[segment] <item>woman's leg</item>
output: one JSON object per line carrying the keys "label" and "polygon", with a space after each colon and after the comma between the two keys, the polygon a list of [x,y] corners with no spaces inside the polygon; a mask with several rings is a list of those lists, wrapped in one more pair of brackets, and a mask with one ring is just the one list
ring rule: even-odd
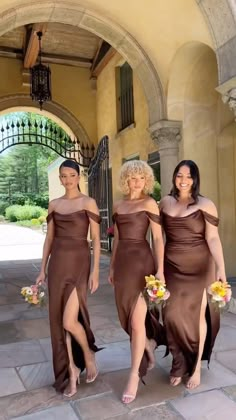
{"label": "woman's leg", "polygon": [[77,385],[80,381],[80,369],[75,365],[72,352],[71,337],[70,333],[66,331],[66,341],[67,349],[69,360],[69,378],[70,376],[69,384],[65,390],[64,395],[68,397],[72,397],[77,391]]}
{"label": "woman's leg", "polygon": [[200,313],[199,332],[199,349],[197,362],[195,370],[193,374],[189,379],[186,384],[187,388],[192,389],[196,388],[200,385],[201,373],[201,360],[204,348],[205,341],[207,332],[206,314],[207,300],[206,290],[204,290],[202,300]]}
{"label": "woman's leg", "polygon": [[154,339],[150,339],[146,338],[145,350],[147,351],[148,357],[149,359],[148,368],[146,369],[150,370],[154,368],[155,366],[156,361],[155,357],[155,353],[154,353],[157,346],[157,344],[155,340]]}
{"label": "woman's leg", "polygon": [[[96,366],[94,353],[90,350],[85,331],[82,325],[78,320],[79,306],[79,302],[76,287],[72,292],[68,300],[64,311],[63,318],[63,326],[65,330],[71,334],[80,345],[83,351],[85,362],[87,374],[87,382],[93,382],[98,374]],[[71,347],[71,343],[70,345],[68,355],[70,359],[70,354],[73,360]],[[74,363],[73,361],[72,367]]]}
{"label": "woman's leg", "polygon": [[129,379],[127,385],[123,394],[122,401],[125,403],[130,403],[135,399],[138,387],[139,379],[139,369],[142,358],[144,353],[146,341],[146,336],[145,321],[147,309],[146,303],[142,296],[139,296],[134,311],[132,315],[131,324],[131,369]]}

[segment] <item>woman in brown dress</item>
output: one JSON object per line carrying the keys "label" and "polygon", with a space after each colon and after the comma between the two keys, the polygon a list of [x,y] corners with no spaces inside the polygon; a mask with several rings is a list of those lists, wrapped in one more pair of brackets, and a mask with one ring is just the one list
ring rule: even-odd
{"label": "woman in brown dress", "polygon": [[[155,364],[154,350],[156,346],[156,338],[158,344],[164,344],[163,328],[159,323],[157,310],[152,312],[148,310],[142,293],[145,288],[145,275],[155,274],[160,279],[164,280],[163,273],[163,260],[164,248],[160,223],[159,210],[156,202],[147,194],[152,192],[154,181],[152,169],[144,161],[134,160],[125,163],[122,167],[120,175],[120,184],[124,197],[114,205],[114,214],[113,219],[115,224],[113,248],[109,279],[114,287],[116,303],[119,317],[123,329],[129,334],[131,342],[131,369],[127,385],[123,394],[122,400],[125,404],[132,402],[136,396],[140,376],[143,377],[146,373],[147,369],[151,369]],[[154,256],[146,237],[149,225],[153,234]],[[158,262],[158,270],[154,262]]]}
{"label": "woman in brown dress", "polygon": [[184,376],[188,377],[186,385],[189,389],[196,388],[200,383],[201,360],[208,360],[209,363],[214,342],[219,329],[219,315],[213,307],[207,296],[207,287],[216,280],[226,281],[223,253],[218,231],[218,218],[216,208],[212,201],[200,195],[200,177],[197,165],[192,160],[184,160],[178,164],[173,175],[173,187],[170,194],[162,199],[160,203],[162,222],[166,237],[164,264],[164,271],[167,287],[170,292],[170,297],[165,306],[163,316],[169,348],[173,356],[173,360],[170,379],[170,383],[174,386],[178,385]]}
{"label": "woman in brown dress", "polygon": [[[93,382],[96,378],[98,373],[96,365],[94,352],[97,351],[93,334],[91,330],[86,301],[88,285],[92,294],[98,288],[99,276],[99,265],[100,249],[99,226],[100,220],[98,208],[94,200],[81,193],[79,189],[79,166],[71,160],[65,160],[60,167],[60,180],[65,189],[65,195],[49,202],[48,216],[47,220],[48,224],[47,234],[44,245],[41,271],[35,283],[45,283],[47,262],[49,258],[48,271],[49,311],[55,380],[54,385],[57,391],[64,391],[64,395],[70,397],[76,393],[81,371],[86,367],[86,382]],[[90,275],[90,252],[87,238],[89,225],[93,244],[93,269]]]}

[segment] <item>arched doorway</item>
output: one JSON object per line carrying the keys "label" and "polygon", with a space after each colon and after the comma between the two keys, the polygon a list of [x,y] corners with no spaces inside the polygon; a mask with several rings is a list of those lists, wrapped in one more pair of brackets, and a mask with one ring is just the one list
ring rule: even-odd
{"label": "arched doorway", "polygon": [[150,127],[158,121],[166,118],[166,109],[164,96],[162,86],[158,75],[152,63],[136,40],[120,26],[98,14],[81,6],[63,1],[57,4],[47,1],[39,5],[35,3],[34,5],[30,2],[5,12],[4,14],[0,15],[0,36],[8,31],[17,27],[35,22],[55,22],[72,25],[82,28],[99,36],[115,48],[125,59],[136,72],[142,84],[145,94],[148,106]]}
{"label": "arched doorway", "polygon": [[[60,125],[70,137],[74,137],[78,139],[81,143],[91,145],[91,141],[85,129],[79,120],[67,109],[60,104],[53,101],[51,101],[44,104],[44,108],[41,112],[42,115],[51,119]],[[26,111],[38,112],[38,107],[34,104],[29,96],[24,94],[20,94],[16,95],[9,95],[0,97],[0,116],[9,112]]]}

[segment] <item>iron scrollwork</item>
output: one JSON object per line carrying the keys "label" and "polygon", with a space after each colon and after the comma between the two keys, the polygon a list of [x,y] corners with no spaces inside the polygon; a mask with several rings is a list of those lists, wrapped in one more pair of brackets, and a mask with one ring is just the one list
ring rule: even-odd
{"label": "iron scrollwork", "polygon": [[63,130],[59,127],[57,127],[43,118],[34,121],[23,119],[15,119],[10,121],[6,121],[5,125],[2,125],[0,129],[0,153],[13,146],[21,144],[35,145],[42,145],[47,147],[56,152],[57,154],[66,159],[72,159],[79,163],[83,167],[89,167],[90,163],[94,156],[95,149],[93,145],[92,146],[81,144],[79,140],[75,138],[73,139]]}

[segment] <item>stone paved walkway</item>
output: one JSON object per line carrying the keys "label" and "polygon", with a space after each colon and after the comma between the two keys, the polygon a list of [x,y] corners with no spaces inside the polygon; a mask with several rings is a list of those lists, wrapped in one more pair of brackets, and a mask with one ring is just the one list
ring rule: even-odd
{"label": "stone paved walkway", "polygon": [[202,373],[202,385],[194,391],[187,391],[182,385],[175,388],[170,387],[168,381],[168,373],[172,357],[163,358],[164,348],[160,347],[156,353],[156,367],[146,376],[146,386],[140,384],[137,399],[127,407],[120,402],[121,394],[127,379],[130,362],[129,342],[126,335],[120,327],[116,312],[112,288],[106,283],[109,259],[106,255],[101,258],[101,285],[97,293],[89,298],[89,306],[92,324],[98,344],[105,348],[97,356],[100,375],[94,384],[86,384],[83,380],[78,392],[71,400],[56,393],[52,386],[53,376],[49,326],[46,309],[30,308],[23,302],[19,293],[22,286],[32,284],[40,267],[40,260],[6,261],[0,262],[0,419],[51,420],[101,420],[105,419],[128,420],[172,420],[176,419],[197,420],[209,419],[220,420],[224,419],[236,420],[236,315],[227,312],[222,318],[222,326],[218,336],[209,370],[203,364]]}

